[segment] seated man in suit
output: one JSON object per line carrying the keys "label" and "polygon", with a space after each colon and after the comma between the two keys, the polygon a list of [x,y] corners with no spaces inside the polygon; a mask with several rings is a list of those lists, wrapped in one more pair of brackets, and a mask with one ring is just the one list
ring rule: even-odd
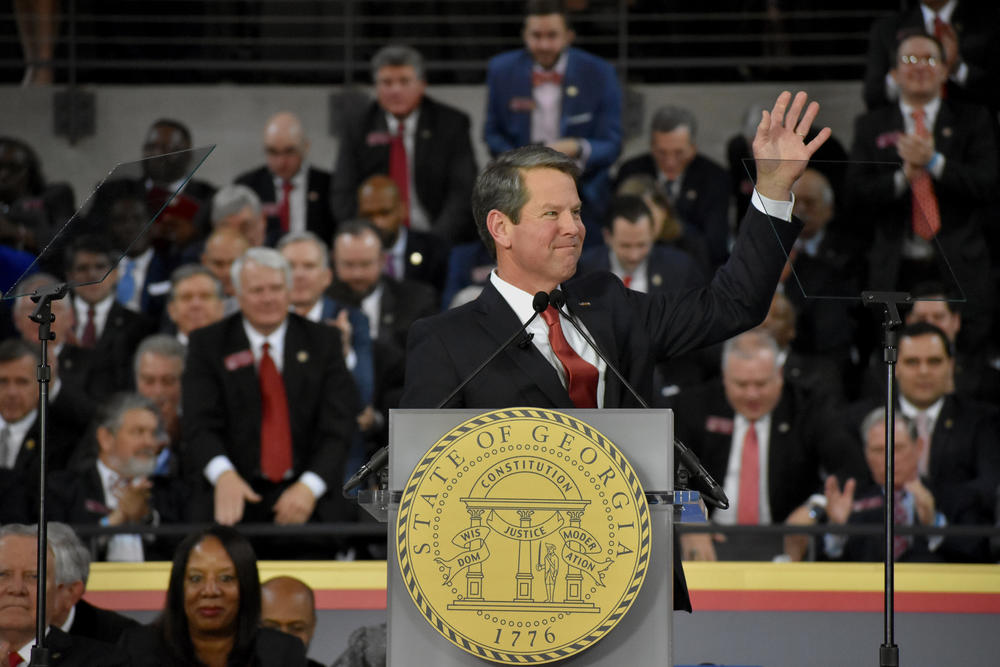
{"label": "seated man in suit", "polygon": [[52,521],[47,526],[49,544],[54,554],[56,573],[56,607],[51,610],[51,623],[70,635],[81,636],[112,644],[116,644],[122,632],[127,628],[139,624],[136,620],[113,611],[97,607],[83,599],[90,571],[91,553],[68,524]]}
{"label": "seated man in suit", "polygon": [[252,247],[263,246],[267,240],[267,224],[261,200],[253,190],[244,185],[237,184],[223,187],[214,196],[212,202],[212,224],[213,230],[228,228],[240,233]]}
{"label": "seated man in suit", "polygon": [[179,474],[179,466],[181,382],[186,356],[186,347],[174,337],[164,334],[155,334],[142,341],[137,349],[134,361],[135,384],[137,393],[151,401],[156,406],[163,431],[161,449],[157,457],[154,474],[175,476]]}
{"label": "seated man in suit", "polygon": [[622,164],[617,173],[617,184],[638,173],[653,176],[664,186],[668,198],[678,217],[685,226],[685,233],[697,234],[705,238],[713,268],[720,266],[728,256],[730,187],[728,174],[725,169],[697,150],[697,121],[692,111],[674,106],[660,107],[654,114],[650,128],[650,152],[631,159]]}
{"label": "seated man in suit", "polygon": [[[312,589],[299,579],[286,576],[280,576],[269,579],[261,585],[261,625],[280,631],[299,638],[308,650],[316,628],[315,598]],[[308,663],[309,667],[320,667],[321,663],[310,659]]]}
{"label": "seated man in suit", "polygon": [[378,229],[386,254],[384,271],[389,277],[415,280],[429,284],[440,294],[443,289],[448,267],[449,248],[440,239],[431,234],[407,227],[404,223],[407,217],[407,209],[400,197],[398,188],[390,178],[384,175],[374,175],[364,181],[358,191],[358,213],[360,217],[367,219]]}
{"label": "seated man in suit", "polygon": [[551,0],[533,0],[527,3],[522,35],[525,47],[496,56],[488,63],[487,82],[488,94],[484,138],[493,156],[520,146],[543,144],[561,152],[577,161],[581,169],[580,194],[584,205],[583,216],[592,243],[599,242],[598,229],[605,215],[611,192],[609,170],[622,150],[622,94],[614,68],[605,60],[571,45],[575,37],[562,2]]}
{"label": "seated man in suit", "polygon": [[[220,320],[225,313],[225,305],[223,287],[211,269],[198,264],[186,264],[176,269],[170,276],[170,291],[167,306],[167,315],[176,329],[176,338],[182,345],[186,345],[190,334],[194,330],[214,323]],[[232,262],[227,262],[227,271]]]}
{"label": "seated man in suit", "polygon": [[[115,396],[102,408],[96,433],[98,446],[97,457],[81,470],[57,471],[51,475],[48,486],[50,519],[67,523],[141,527],[182,521],[187,492],[180,479],[154,474],[158,455],[162,447],[162,428],[156,406],[142,395],[122,393]],[[101,560],[132,562],[169,559],[174,541],[164,538],[146,538],[138,534],[118,534],[100,542]]]}
{"label": "seated man in suit", "polygon": [[599,270],[614,273],[628,288],[642,292],[658,292],[687,287],[697,287],[706,284],[707,280],[695,261],[684,252],[674,247],[654,243],[651,211],[639,196],[632,195],[621,195],[612,200],[609,212],[602,227],[604,245],[587,249],[581,257],[578,270],[581,274]]}
{"label": "seated man in suit", "polygon": [[427,97],[422,55],[408,46],[387,46],[376,53],[371,62],[376,98],[341,137],[332,191],[331,206],[335,218],[341,222],[357,217],[357,191],[363,180],[375,174],[388,174],[397,185],[408,212],[408,227],[433,233],[450,244],[471,240],[475,233],[469,210],[469,199],[477,168],[469,134],[470,122],[466,113]]}
{"label": "seated man in suit", "polygon": [[74,240],[67,252],[67,280],[77,285],[71,290],[76,323],[75,338],[79,346],[71,369],[64,362],[61,374],[63,380],[84,391],[92,400],[101,401],[116,392],[128,390],[132,383],[130,369],[132,356],[139,342],[153,330],[151,323],[142,315],[125,308],[115,298],[119,275],[112,263],[118,258],[110,246],[97,236],[81,236]]}
{"label": "seated man in suit", "polygon": [[[731,261],[717,272],[710,286],[661,294],[645,294],[625,289],[619,280],[603,272],[574,278],[586,231],[579,214],[582,206],[575,180],[579,173],[575,161],[556,151],[539,145],[515,149],[494,160],[478,179],[473,201],[481,237],[497,260],[497,267],[480,296],[473,302],[412,325],[408,342],[406,384],[400,406],[407,408],[431,408],[443,401],[533,313],[534,294],[561,288],[571,311],[648,403],[653,389],[653,364],[658,360],[724,339],[757,324],[764,316],[785,261],[774,234],[791,244],[800,227],[791,220],[790,188],[810,155],[830,135],[827,127],[808,145],[802,141],[820,108],[816,102],[806,106],[807,94],[781,93],[771,112],[763,112],[754,146],[759,161],[757,195],[746,215]],[[571,327],[556,326],[561,317],[552,310],[541,320],[532,321],[532,343],[507,347],[487,369],[458,393],[448,407],[502,408],[515,406],[639,408],[642,404],[600,362],[595,350]],[[675,558],[675,606],[690,609],[679,560]],[[763,211],[782,212],[773,220]],[[578,372],[569,378],[567,364]]]}
{"label": "seated man in suit", "polygon": [[[777,345],[770,334],[758,328],[727,341],[722,352],[723,381],[682,392],[675,406],[677,436],[699,456],[709,473],[722,484],[731,502],[729,509],[712,511],[712,521],[721,525],[764,525],[781,522],[813,493],[820,490],[827,475],[862,478],[865,467],[847,431],[838,427],[829,409],[795,385],[784,382]],[[771,557],[781,550],[771,540],[734,540],[726,549],[736,557]],[[714,560],[716,551],[707,533],[685,535],[683,541],[685,558]]]}
{"label": "seated man in suit", "polygon": [[336,328],[313,323],[290,311],[291,267],[277,250],[253,247],[233,264],[232,279],[242,311],[191,334],[182,388],[184,461],[189,484],[196,488],[198,519],[211,519],[229,526],[243,520],[295,524],[305,522],[316,513],[325,520],[337,520],[325,511],[336,508],[334,497],[343,480],[343,463],[358,411],[357,390],[344,363],[342,342]]}
{"label": "seated man in suit", "polygon": [[224,315],[232,315],[238,308],[231,279],[231,268],[236,259],[242,255],[250,246],[249,242],[242,232],[228,227],[220,227],[212,232],[206,240],[198,260],[201,265],[208,269],[222,286],[223,311]]}
{"label": "seated man in suit", "polygon": [[264,132],[264,146],[266,164],[236,177],[235,183],[245,185],[255,192],[263,204],[267,219],[267,245],[273,246],[279,237],[288,232],[309,230],[324,240],[331,238],[335,225],[329,207],[331,176],[329,172],[314,167],[307,162],[309,143],[300,119],[294,113],[278,112],[269,119]]}
{"label": "seated man in suit", "polygon": [[[20,524],[8,524],[0,528],[0,571],[6,575],[0,578],[0,660],[12,666],[29,663],[36,631],[38,564],[37,527]],[[52,624],[57,594],[57,564],[51,544],[47,550],[45,618],[48,627],[45,643],[54,659],[51,664],[61,667],[123,667],[130,664],[128,658],[112,645],[85,637],[70,635]]]}

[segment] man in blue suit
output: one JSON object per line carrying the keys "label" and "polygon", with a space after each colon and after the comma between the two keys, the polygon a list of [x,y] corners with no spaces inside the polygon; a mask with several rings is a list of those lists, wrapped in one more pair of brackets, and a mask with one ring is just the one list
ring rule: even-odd
{"label": "man in blue suit", "polygon": [[574,36],[560,2],[552,0],[532,0],[528,2],[523,34],[526,48],[500,54],[489,61],[487,77],[488,95],[484,135],[492,156],[527,144],[544,144],[575,159],[582,172],[579,187],[584,206],[583,218],[589,231],[588,240],[600,241],[599,229],[610,195],[609,169],[619,156],[622,142],[621,115],[621,92],[614,68],[604,60],[571,46]]}

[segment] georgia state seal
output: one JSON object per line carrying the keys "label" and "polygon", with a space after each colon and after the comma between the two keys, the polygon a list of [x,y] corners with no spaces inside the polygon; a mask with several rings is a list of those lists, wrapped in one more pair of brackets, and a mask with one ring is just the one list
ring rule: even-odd
{"label": "georgia state seal", "polygon": [[490,412],[466,421],[444,436],[420,459],[402,493],[396,528],[397,551],[402,577],[414,603],[433,628],[458,647],[478,657],[502,664],[538,664],[558,661],[585,650],[610,632],[632,605],[644,581],[650,555],[650,518],[644,492],[631,465],[611,441],[582,421],[559,412],[530,408],[514,408]]}

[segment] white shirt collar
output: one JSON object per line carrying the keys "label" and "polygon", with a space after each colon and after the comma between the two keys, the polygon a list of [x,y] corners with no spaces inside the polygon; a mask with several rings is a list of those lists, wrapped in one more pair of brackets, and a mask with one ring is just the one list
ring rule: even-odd
{"label": "white shirt collar", "polygon": [[[113,290],[106,298],[93,305],[94,311],[95,339],[99,339],[103,332],[110,310],[115,302],[115,295]],[[81,298],[75,297],[73,301],[76,318],[76,326],[78,339],[82,339],[83,332],[86,326],[88,309],[92,306]]]}
{"label": "white shirt collar", "polygon": [[919,3],[926,31],[930,35],[934,35],[934,21],[935,15],[941,18],[941,20],[948,24],[951,24],[951,17],[957,5],[957,0],[950,0],[937,12],[929,8],[922,3]]}
{"label": "white shirt collar", "polygon": [[568,50],[564,49],[557,60],[554,66],[548,71],[535,61],[533,64],[533,71],[539,72],[552,71],[556,72],[564,76],[566,72],[568,61]]}
{"label": "white shirt collar", "polygon": [[0,461],[0,467],[13,468],[23,442],[27,433],[35,422],[38,412],[37,408],[30,411],[26,416],[14,423],[8,423],[0,416],[0,430],[5,426],[9,428],[9,445],[6,461]]}
{"label": "white shirt collar", "polygon": [[899,398],[900,408],[904,416],[910,419],[915,419],[919,413],[924,412],[930,420],[931,425],[935,423],[942,409],[945,397],[943,396],[925,410],[920,409],[910,402],[900,393]]}
{"label": "white shirt collar", "polygon": [[[419,106],[402,120],[403,124],[403,131],[405,136],[411,136],[415,133],[419,117]],[[394,135],[398,130],[400,120],[393,114],[386,112],[385,116],[389,133]]]}
{"label": "white shirt collar", "polygon": [[114,487],[121,478],[119,474],[106,465],[99,457],[96,462],[96,466],[100,477],[104,494],[104,503],[108,508],[114,510],[117,506],[118,502],[112,491]]}
{"label": "white shirt collar", "polygon": [[[941,104],[940,97],[936,97],[922,107],[925,113],[925,126],[932,135],[937,115]],[[909,134],[915,131],[915,123],[912,116],[915,107],[906,103],[900,99],[900,107],[904,122],[904,126]]]}
{"label": "white shirt collar", "polygon": [[284,349],[285,335],[287,331],[287,317],[276,330],[266,336],[257,331],[246,319],[242,318],[243,326],[257,366],[261,360],[263,343],[267,342],[270,346],[269,354],[280,373],[283,368]]}
{"label": "white shirt collar", "polygon": [[320,323],[322,318],[323,306],[323,299],[319,298],[316,302],[310,309],[306,315],[305,314],[306,319],[316,323]]}

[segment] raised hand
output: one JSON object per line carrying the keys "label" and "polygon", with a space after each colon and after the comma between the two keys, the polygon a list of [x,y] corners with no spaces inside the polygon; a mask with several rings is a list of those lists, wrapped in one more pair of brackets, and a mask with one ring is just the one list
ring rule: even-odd
{"label": "raised hand", "polygon": [[829,522],[833,524],[846,524],[853,505],[856,483],[854,479],[848,479],[841,490],[835,475],[829,475],[825,482],[824,490],[827,501],[827,506],[826,510]]}
{"label": "raised hand", "polygon": [[792,185],[804,171],[811,156],[831,135],[831,128],[825,127],[808,144],[804,141],[819,110],[819,104],[814,101],[807,104],[808,98],[805,92],[798,92],[793,99],[790,92],[784,91],[778,97],[771,112],[764,110],[752,144],[758,177],[756,188],[761,195],[776,200],[789,200]]}

